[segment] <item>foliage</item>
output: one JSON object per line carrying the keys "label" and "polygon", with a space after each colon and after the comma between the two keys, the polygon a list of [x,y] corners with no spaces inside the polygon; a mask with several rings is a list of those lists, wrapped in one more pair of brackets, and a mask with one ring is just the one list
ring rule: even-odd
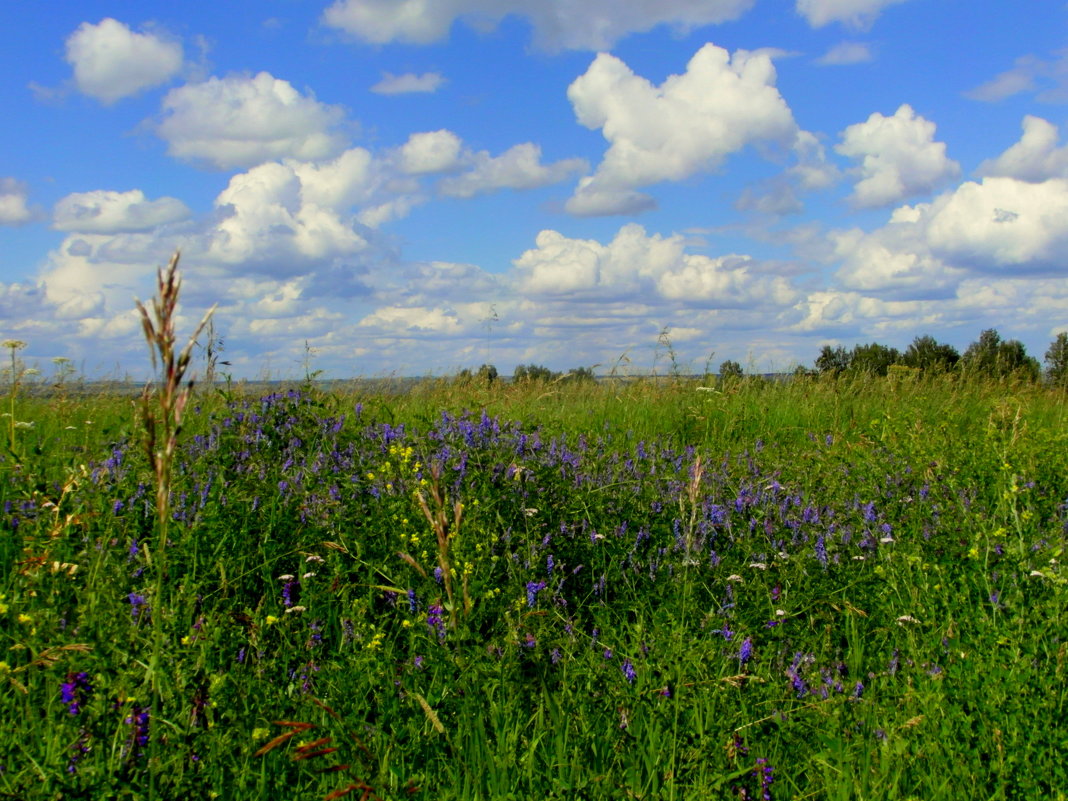
{"label": "foliage", "polygon": [[848,358],[848,368],[853,374],[869,376],[886,376],[889,367],[899,361],[900,353],[894,348],[885,346],[877,343],[855,346]]}
{"label": "foliage", "polygon": [[1051,344],[1045,355],[1046,373],[1050,382],[1057,386],[1068,387],[1068,332],[1060,332]]}
{"label": "foliage", "polygon": [[517,383],[527,382],[536,383],[547,383],[560,377],[559,374],[552,371],[548,368],[543,366],[531,364],[531,365],[518,364],[515,368],[513,375],[513,381]]}
{"label": "foliage", "polygon": [[986,329],[980,335],[979,339],[970,345],[962,356],[960,362],[960,367],[966,374],[987,378],[1002,379],[1015,376],[1027,380],[1037,380],[1040,373],[1040,367],[1036,359],[1027,355],[1025,346],[1017,340],[1002,340],[996,329]]}
{"label": "foliage", "polygon": [[740,379],[744,377],[744,371],[742,367],[738,362],[731,360],[726,360],[720,364],[718,373],[719,377],[722,381],[730,381]]}
{"label": "foliage", "polygon": [[824,344],[815,362],[815,368],[820,375],[828,375],[837,376],[849,368],[850,362],[850,354],[843,346],[834,347]]}
{"label": "foliage", "polygon": [[951,345],[939,342],[929,335],[923,335],[915,338],[901,357],[901,363],[908,367],[918,368],[928,372],[943,373],[949,371],[956,365],[960,358],[958,351]]}

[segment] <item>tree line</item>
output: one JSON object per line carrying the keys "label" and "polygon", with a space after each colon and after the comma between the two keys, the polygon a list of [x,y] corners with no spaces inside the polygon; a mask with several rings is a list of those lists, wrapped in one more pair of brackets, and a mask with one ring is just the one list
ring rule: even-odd
{"label": "tree line", "polygon": [[[816,359],[814,371],[799,370],[820,375],[886,376],[894,365],[929,373],[951,373],[994,379],[1011,378],[1028,381],[1038,381],[1044,373],[1037,359],[1029,355],[1023,343],[1014,339],[1004,340],[995,328],[983,330],[978,338],[961,354],[951,345],[939,342],[930,335],[916,337],[904,352],[878,343],[862,344],[848,350],[843,347],[823,346]],[[1045,354],[1045,376],[1052,384],[1068,386],[1068,333],[1062,331],[1052,342]]]}
{"label": "tree line", "polygon": [[[840,377],[885,376],[895,367],[906,368],[926,374],[942,374],[951,373],[997,380],[1008,378],[1036,382],[1044,376],[1052,384],[1068,388],[1068,332],[1058,333],[1045,354],[1045,371],[1036,358],[1029,355],[1023,343],[1016,339],[1003,340],[996,329],[986,329],[961,355],[951,344],[939,342],[930,335],[917,336],[904,352],[879,343],[859,344],[850,349],[840,346],[823,345],[811,369],[800,365],[794,372],[795,377],[823,376]],[[593,367],[578,367],[561,373],[537,364],[518,364],[513,372],[512,383],[586,382],[596,380]],[[463,369],[456,376],[457,381],[493,384],[501,377],[493,364],[483,364],[475,371]],[[739,362],[727,360],[720,364],[718,376],[721,381],[739,380],[746,376]]]}

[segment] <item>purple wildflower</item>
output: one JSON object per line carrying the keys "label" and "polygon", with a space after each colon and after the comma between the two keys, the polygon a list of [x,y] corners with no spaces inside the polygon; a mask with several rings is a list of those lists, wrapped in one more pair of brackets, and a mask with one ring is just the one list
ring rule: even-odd
{"label": "purple wildflower", "polygon": [[139,706],[135,704],[132,708],[130,714],[124,719],[124,723],[131,727],[130,733],[124,745],[123,756],[136,760],[144,756],[144,748],[148,745],[149,739],[150,717],[150,706]]}
{"label": "purple wildflower", "polygon": [[771,801],[772,797],[770,789],[774,781],[773,772],[773,768],[765,758],[757,758],[757,764],[756,769],[760,777],[762,797],[763,801]]}
{"label": "purple wildflower", "polygon": [[67,672],[66,681],[61,684],[61,694],[62,702],[67,705],[70,715],[75,716],[79,714],[82,706],[86,701],[88,696],[92,694],[93,690],[87,672]]}
{"label": "purple wildflower", "polygon": [[144,595],[132,592],[128,594],[127,598],[131,606],[131,617],[134,623],[140,622],[143,616],[147,615],[148,609],[147,602]]}
{"label": "purple wildflower", "polygon": [[623,661],[621,668],[624,676],[629,684],[633,684],[636,679],[636,672],[629,658]]}
{"label": "purple wildflower", "polygon": [[753,652],[752,638],[747,637],[743,642],[740,649],[738,658],[743,666],[751,659]]}
{"label": "purple wildflower", "polygon": [[865,689],[864,684],[858,680],[855,685],[852,698],[856,699],[860,699],[862,696]]}
{"label": "purple wildflower", "polygon": [[428,608],[427,622],[428,628],[437,634],[439,642],[444,642],[446,634],[443,616],[443,607],[439,604],[435,603]]}
{"label": "purple wildflower", "polygon": [[84,729],[82,729],[77,740],[71,747],[70,752],[71,752],[66,769],[67,773],[72,775],[76,773],[77,769],[77,764],[84,755],[89,752],[89,732]]}
{"label": "purple wildflower", "polygon": [[528,608],[532,608],[536,605],[537,594],[547,586],[546,582],[542,581],[536,582],[528,582],[526,586],[527,600]]}
{"label": "purple wildflower", "polygon": [[410,613],[415,613],[417,610],[417,603],[416,594],[414,589],[409,589],[407,594],[409,603],[409,609]]}
{"label": "purple wildflower", "polygon": [[282,591],[283,603],[286,608],[291,608],[296,602],[296,594],[299,590],[300,586],[300,582],[294,578],[290,578],[283,586]]}
{"label": "purple wildflower", "polygon": [[826,567],[828,563],[828,556],[824,538],[822,534],[817,539],[814,548],[816,558],[820,562],[822,566]]}

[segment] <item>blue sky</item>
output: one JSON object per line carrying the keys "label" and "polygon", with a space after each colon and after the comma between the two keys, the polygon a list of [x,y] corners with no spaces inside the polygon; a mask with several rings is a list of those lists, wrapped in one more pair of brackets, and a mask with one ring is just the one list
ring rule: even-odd
{"label": "blue sky", "polygon": [[191,4],[79,1],[0,5],[0,99],[7,121],[0,133],[0,338],[26,341],[25,360],[47,372],[54,357],[67,357],[87,375],[144,375],[148,364],[132,300],[151,296],[156,268],[182,249],[184,332],[215,302],[215,323],[235,377],[294,377],[308,360],[328,377],[441,374],[490,362],[507,374],[519,363],[609,368],[625,355],[634,371],[655,367],[657,335],[667,327],[682,364],[697,370],[730,358],[763,373],[811,363],[821,346],[879,341],[902,349],[924,333],[964,349],[986,327],[1021,340],[1040,361],[1052,338],[1068,328],[1068,145],[1062,135],[1068,104],[1068,5],[1045,0],[1005,3],[968,0],[270,0]]}

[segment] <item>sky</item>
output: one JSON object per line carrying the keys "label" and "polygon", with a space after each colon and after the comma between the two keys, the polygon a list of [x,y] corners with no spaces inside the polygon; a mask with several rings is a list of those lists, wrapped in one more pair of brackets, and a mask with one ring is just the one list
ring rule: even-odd
{"label": "sky", "polygon": [[150,365],[134,301],[153,296],[157,269],[179,250],[183,282],[178,335],[188,335],[212,304],[214,332],[234,378],[293,378],[315,369],[324,377],[442,375],[490,362],[509,375],[517,364],[639,372],[668,369],[665,332],[681,368],[700,372],[731,358],[752,372],[783,372],[813,362],[821,347],[878,342],[904,350],[915,337],[928,334],[963,351],[987,327],[1023,342],[1040,361],[1053,338],[1068,327],[1068,3],[1057,0],[231,0],[214,3],[44,1],[0,4],[0,285],[0,338],[27,342],[19,356],[46,374],[64,357],[85,377],[146,376]]}

